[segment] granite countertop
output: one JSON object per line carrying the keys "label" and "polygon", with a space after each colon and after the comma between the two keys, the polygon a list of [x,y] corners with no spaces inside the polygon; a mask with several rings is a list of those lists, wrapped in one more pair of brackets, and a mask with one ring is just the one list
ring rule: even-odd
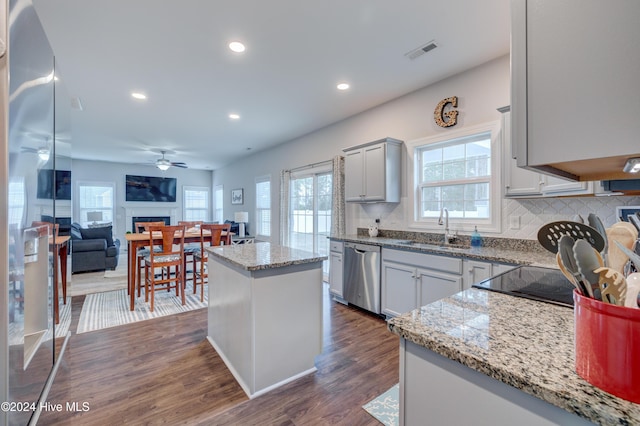
{"label": "granite countertop", "polygon": [[513,264],[518,264],[539,266],[557,268],[556,258],[552,253],[540,250],[531,250],[526,246],[517,244],[523,240],[512,240],[510,246],[474,247],[457,247],[453,245],[445,246],[435,243],[424,243],[414,242],[410,243],[407,239],[362,236],[358,235],[333,235],[329,238],[335,240],[376,245],[388,248],[442,255],[453,257],[462,257],[471,259]]}
{"label": "granite countertop", "polygon": [[503,382],[586,419],[602,425],[640,423],[640,405],[616,397],[593,386],[576,374],[574,362],[574,311],[568,308],[484,290],[472,288],[389,320],[388,329],[399,336],[495,379]]}
{"label": "granite countertop", "polygon": [[328,258],[320,254],[264,242],[258,242],[254,244],[243,244],[205,248],[210,255],[220,259],[242,269],[249,271],[253,271],[278,268],[309,263],[320,262]]}

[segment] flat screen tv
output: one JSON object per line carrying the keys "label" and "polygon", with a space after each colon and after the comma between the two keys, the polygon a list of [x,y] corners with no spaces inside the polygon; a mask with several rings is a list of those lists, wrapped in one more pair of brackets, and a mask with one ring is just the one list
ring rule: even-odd
{"label": "flat screen tv", "polygon": [[44,199],[53,199],[55,194],[55,199],[60,200],[71,200],[71,171],[57,170],[47,169],[42,169],[38,171],[37,191],[37,198]]}
{"label": "flat screen tv", "polygon": [[176,198],[177,178],[154,177],[131,175],[126,175],[126,201],[172,202],[176,202]]}

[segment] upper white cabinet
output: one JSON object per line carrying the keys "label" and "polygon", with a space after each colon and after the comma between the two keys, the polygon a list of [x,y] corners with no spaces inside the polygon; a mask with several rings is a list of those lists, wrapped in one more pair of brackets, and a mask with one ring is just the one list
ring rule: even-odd
{"label": "upper white cabinet", "polygon": [[640,1],[558,0],[512,0],[511,92],[512,132],[518,165],[582,181],[609,179],[628,179],[634,177],[621,171],[627,158],[640,155],[640,101],[640,86],[637,81],[640,74],[640,55],[637,50],[640,43]]}
{"label": "upper white cabinet", "polygon": [[497,109],[502,113],[501,118],[501,132],[503,147],[504,196],[507,198],[525,198],[582,195],[593,194],[594,190],[594,186],[592,182],[569,181],[569,180],[546,175],[538,172],[518,167],[515,156],[511,138],[511,117],[510,106]]}
{"label": "upper white cabinet", "polygon": [[344,149],[345,155],[345,189],[346,201],[359,202],[399,202],[401,191],[400,173],[401,165],[401,147],[403,142],[392,138],[386,138],[376,141]]}

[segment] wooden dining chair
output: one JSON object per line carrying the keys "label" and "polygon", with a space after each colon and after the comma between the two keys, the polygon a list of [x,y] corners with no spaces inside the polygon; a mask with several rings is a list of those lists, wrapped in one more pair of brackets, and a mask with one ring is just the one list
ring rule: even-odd
{"label": "wooden dining chair", "polygon": [[[151,246],[138,249],[136,254],[137,258],[135,267],[137,268],[137,281],[136,285],[137,289],[137,296],[140,297],[141,293],[141,283],[142,281],[141,276],[144,269],[144,258],[149,254]],[[150,222],[134,222],[134,233],[139,233],[148,232],[150,226],[164,226],[166,222],[162,221],[154,221]],[[159,251],[161,247],[153,246],[154,250]]]}
{"label": "wooden dining chair", "polygon": [[[188,273],[187,265],[190,264],[192,265],[192,276],[195,280],[196,271],[195,252],[200,250],[200,243],[186,243],[185,246],[185,273],[189,274]],[[184,225],[187,231],[192,230],[203,223],[203,221],[179,221],[177,225]]]}
{"label": "wooden dining chair", "polygon": [[198,284],[200,285],[200,289],[201,301],[204,301],[204,289],[205,279],[208,279],[207,266],[208,257],[205,248],[211,246],[219,246],[222,242],[227,240],[230,241],[231,235],[231,224],[202,224],[200,227],[200,250],[194,254],[194,264],[199,261],[199,270],[196,268],[193,281],[193,291],[195,295]]}
{"label": "wooden dining chair", "polygon": [[41,221],[32,221],[31,227],[46,226],[50,227],[49,228],[49,234],[54,238],[58,237],[59,229],[59,225],[60,224],[56,223]]}
{"label": "wooden dining chair", "polygon": [[[150,250],[149,254],[144,257],[145,279],[145,301],[148,302],[150,297],[150,311],[154,311],[155,288],[159,285],[166,286],[167,291],[175,288],[177,297],[181,297],[182,305],[185,305],[185,293],[184,288],[185,282],[184,259],[184,241],[185,227],[181,225],[167,226],[169,225],[153,225],[148,227],[149,231],[150,248],[154,243],[154,239],[161,235],[162,241],[160,251]],[[160,273],[156,275],[158,269]]]}

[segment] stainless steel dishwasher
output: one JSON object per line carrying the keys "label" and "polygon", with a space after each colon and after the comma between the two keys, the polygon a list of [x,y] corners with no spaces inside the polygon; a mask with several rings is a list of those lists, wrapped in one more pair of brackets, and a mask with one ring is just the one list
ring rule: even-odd
{"label": "stainless steel dishwasher", "polygon": [[380,247],[378,246],[346,242],[344,243],[344,298],[349,303],[377,314],[381,313],[380,269]]}

